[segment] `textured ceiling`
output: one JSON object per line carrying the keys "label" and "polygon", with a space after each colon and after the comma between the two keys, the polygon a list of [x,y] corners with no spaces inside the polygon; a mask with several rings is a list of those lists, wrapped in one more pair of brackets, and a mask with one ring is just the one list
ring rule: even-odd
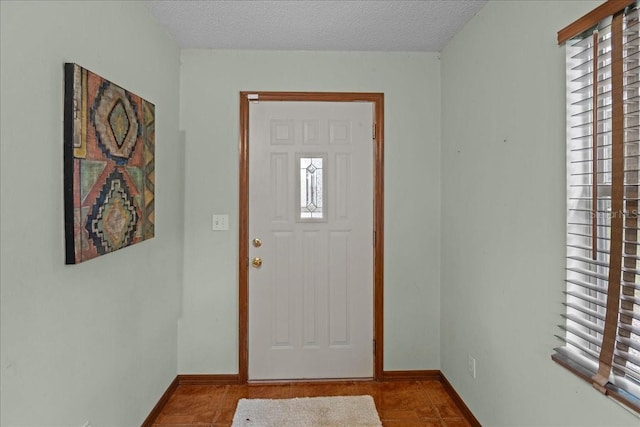
{"label": "textured ceiling", "polygon": [[182,48],[281,50],[383,51],[409,51],[438,52],[457,31],[485,4],[487,0],[416,0],[410,1],[376,0],[270,1],[238,0],[233,1],[147,0],[147,5],[160,23],[164,26]]}

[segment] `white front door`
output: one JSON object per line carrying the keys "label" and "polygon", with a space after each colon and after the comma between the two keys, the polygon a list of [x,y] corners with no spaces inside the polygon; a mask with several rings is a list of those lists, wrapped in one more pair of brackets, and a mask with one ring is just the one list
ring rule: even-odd
{"label": "white front door", "polygon": [[248,372],[250,380],[373,377],[373,104],[366,102],[294,102],[251,102],[249,112],[249,309],[249,361]]}

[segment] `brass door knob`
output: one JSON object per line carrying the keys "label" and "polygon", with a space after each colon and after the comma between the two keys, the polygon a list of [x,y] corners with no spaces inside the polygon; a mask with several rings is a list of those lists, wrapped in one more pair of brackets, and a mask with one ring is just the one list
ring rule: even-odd
{"label": "brass door knob", "polygon": [[252,242],[254,247],[258,248],[259,247],[263,244],[262,243],[261,239],[257,238],[254,238]]}
{"label": "brass door knob", "polygon": [[262,265],[262,259],[258,257],[254,257],[252,260],[252,264],[254,268],[260,268]]}

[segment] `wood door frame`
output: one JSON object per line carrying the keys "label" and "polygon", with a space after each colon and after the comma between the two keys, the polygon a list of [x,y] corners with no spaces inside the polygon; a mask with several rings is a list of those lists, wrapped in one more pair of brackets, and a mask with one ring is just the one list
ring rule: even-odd
{"label": "wood door frame", "polygon": [[248,321],[249,299],[248,289],[249,251],[249,102],[257,96],[258,101],[282,101],[369,102],[374,106],[373,198],[373,228],[374,233],[373,265],[374,269],[373,282],[373,300],[374,380],[383,379],[383,270],[384,224],[384,93],[326,92],[279,92],[241,91],[240,96],[239,163],[239,256],[238,260],[239,282],[239,382],[243,384],[248,382]]}

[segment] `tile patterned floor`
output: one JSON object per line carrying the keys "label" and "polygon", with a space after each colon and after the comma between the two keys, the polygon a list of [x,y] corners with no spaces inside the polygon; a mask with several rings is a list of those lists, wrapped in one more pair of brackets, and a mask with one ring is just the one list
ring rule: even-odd
{"label": "tile patterned floor", "polygon": [[220,426],[230,426],[238,400],[242,398],[281,398],[347,395],[372,395],[384,427],[470,427],[460,410],[438,380],[423,381],[360,382],[356,381],[324,383],[297,383],[258,385],[220,385],[214,386],[192,385],[180,385],[171,397],[154,423],[153,427]]}

